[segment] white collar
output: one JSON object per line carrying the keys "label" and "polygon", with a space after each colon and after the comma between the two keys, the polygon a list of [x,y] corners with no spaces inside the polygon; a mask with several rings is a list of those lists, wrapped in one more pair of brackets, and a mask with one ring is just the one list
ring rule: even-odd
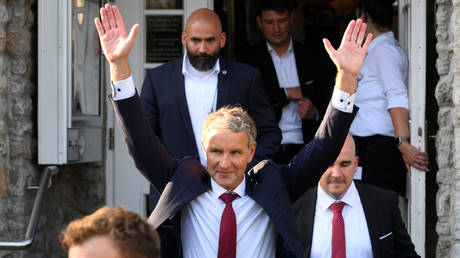
{"label": "white collar", "polygon": [[221,195],[226,192],[231,192],[235,193],[239,195],[239,197],[243,197],[246,195],[245,191],[246,185],[245,180],[245,176],[242,181],[233,191],[229,191],[224,188],[214,181],[212,177],[210,177],[211,183],[211,193],[214,198],[219,199],[220,195]]}
{"label": "white collar", "polygon": [[[287,51],[281,56],[284,56],[289,53],[293,52],[293,40],[291,36],[290,39],[289,45]],[[266,42],[267,48],[270,54],[271,53],[273,55],[279,56],[278,55],[276,52],[271,46],[267,40]]]}
{"label": "white collar", "polygon": [[220,71],[220,62],[219,57],[213,67],[213,68],[207,71],[199,71],[192,66],[187,55],[187,53],[185,53],[183,57],[183,61],[182,70],[183,75],[191,78],[197,80],[205,80],[214,75],[219,73]]}
{"label": "white collar", "polygon": [[379,44],[383,42],[390,41],[395,41],[394,35],[392,31],[388,31],[386,32],[379,35],[379,36],[372,40],[368,48],[367,52],[369,52]]}
{"label": "white collar", "polygon": [[337,200],[327,194],[321,187],[319,183],[318,182],[317,193],[317,207],[319,207],[324,213],[330,206],[330,205],[336,202],[341,201],[348,205],[352,207],[358,207],[360,202],[360,199],[359,194],[354,183],[354,181],[352,181],[351,185],[350,185],[345,194],[340,200]]}

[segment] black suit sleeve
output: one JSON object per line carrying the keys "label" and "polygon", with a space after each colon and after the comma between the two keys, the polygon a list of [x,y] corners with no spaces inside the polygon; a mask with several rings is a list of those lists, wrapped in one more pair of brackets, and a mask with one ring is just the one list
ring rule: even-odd
{"label": "black suit sleeve", "polygon": [[304,147],[294,159],[288,165],[282,166],[282,176],[289,193],[292,202],[294,202],[308,189],[317,184],[324,171],[335,161],[341,150],[352,122],[359,109],[355,106],[352,113],[341,112],[330,105],[321,124],[312,141]]}
{"label": "black suit sleeve", "polygon": [[159,116],[159,112],[157,100],[157,96],[153,86],[153,81],[150,72],[147,72],[143,83],[142,90],[140,97],[142,101],[146,117],[150,126],[155,134],[155,135],[159,136],[160,134]]}
{"label": "black suit sleeve", "polygon": [[176,160],[171,157],[158,138],[154,134],[146,119],[141,102],[137,94],[130,98],[117,101],[111,100],[124,140],[127,145],[130,156],[134,159],[135,165],[149,182],[155,186],[161,192],[172,176],[176,166]]}
{"label": "black suit sleeve", "polygon": [[272,108],[267,98],[262,86],[262,80],[259,71],[255,69],[255,72],[251,79],[251,85],[248,103],[248,112],[249,114],[256,124],[257,132],[257,147],[254,159],[255,162],[268,158],[272,158],[278,149],[281,141],[281,133]]}

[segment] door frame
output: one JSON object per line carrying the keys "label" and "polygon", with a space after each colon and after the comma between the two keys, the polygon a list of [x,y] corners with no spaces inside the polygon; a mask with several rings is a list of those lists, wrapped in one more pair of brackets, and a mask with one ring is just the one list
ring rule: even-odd
{"label": "door frame", "polygon": [[[419,0],[415,1],[407,0],[399,0],[399,39],[401,46],[408,54],[409,64],[409,76],[408,81],[409,99],[410,111],[409,109],[410,123],[411,144],[423,151],[426,151],[426,142],[427,140],[425,115],[426,83],[425,73],[426,71],[426,2]],[[422,258],[425,257],[425,245],[426,183],[426,172],[420,171],[412,167],[408,177],[407,198],[408,196],[408,223],[407,227],[413,243],[417,252]]]}

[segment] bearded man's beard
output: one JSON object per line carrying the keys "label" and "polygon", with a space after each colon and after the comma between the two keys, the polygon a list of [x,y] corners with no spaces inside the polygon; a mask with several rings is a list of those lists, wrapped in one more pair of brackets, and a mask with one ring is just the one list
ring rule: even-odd
{"label": "bearded man's beard", "polygon": [[220,54],[220,48],[215,52],[217,53],[209,54],[203,53],[193,54],[189,51],[188,47],[186,47],[187,51],[187,56],[192,66],[199,71],[207,71],[211,69],[215,64]]}

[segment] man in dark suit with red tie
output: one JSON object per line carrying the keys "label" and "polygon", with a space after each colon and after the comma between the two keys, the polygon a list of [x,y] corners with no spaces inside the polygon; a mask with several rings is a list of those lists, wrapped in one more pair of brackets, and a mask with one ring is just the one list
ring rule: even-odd
{"label": "man in dark suit with red tie", "polygon": [[[246,109],[256,123],[258,135],[258,143],[254,160],[259,161],[273,156],[278,149],[281,136],[273,111],[264,92],[259,72],[251,66],[222,58],[219,53],[226,43],[226,34],[222,30],[220,19],[215,12],[209,9],[204,8],[194,11],[188,18],[184,31],[181,36],[182,43],[186,50],[183,57],[164,64],[156,68],[147,71],[140,95],[148,121],[154,132],[172,156],[176,158],[191,156],[197,159],[205,166],[206,162],[201,146],[201,140],[203,123],[208,113],[226,105],[239,105]],[[116,89],[116,95],[134,96],[134,87],[132,81],[129,77],[121,82],[113,82]],[[154,207],[159,197],[159,191],[152,186],[150,190],[150,208]],[[125,83],[131,89],[126,92]]]}
{"label": "man in dark suit with red tie", "polygon": [[[338,70],[334,94],[325,117],[313,141],[304,147],[300,153],[289,165],[279,165],[269,160],[262,161],[247,172],[246,168],[253,158],[257,144],[255,123],[242,108],[222,108],[207,116],[203,129],[202,145],[207,161],[206,169],[193,157],[178,159],[172,157],[154,134],[144,114],[141,101],[136,93],[130,97],[119,98],[115,95],[110,96],[126,143],[137,168],[142,172],[149,182],[162,192],[160,199],[148,221],[159,231],[162,243],[162,257],[301,257],[302,253],[291,204],[307,189],[336,158],[345,139],[350,125],[358,109],[353,104],[357,75],[363,62],[372,35],[368,35],[364,41],[366,25],[359,20],[350,22],[340,47],[336,51],[328,40],[324,40],[324,45]],[[118,8],[107,5],[101,9],[102,23],[97,17],[96,24],[104,53],[111,66],[111,78],[114,83],[130,76],[128,56],[137,32],[137,24],[127,36]]]}
{"label": "man in dark suit with red tie", "polygon": [[355,154],[355,144],[352,136],[349,134],[338,157],[323,174],[319,182],[319,186],[308,190],[294,205],[294,211],[296,216],[297,228],[300,234],[305,258],[340,258],[349,257],[358,258],[419,257],[403,223],[398,205],[398,196],[395,192],[362,183],[353,182],[353,176],[357,169],[358,163],[358,158]]}

